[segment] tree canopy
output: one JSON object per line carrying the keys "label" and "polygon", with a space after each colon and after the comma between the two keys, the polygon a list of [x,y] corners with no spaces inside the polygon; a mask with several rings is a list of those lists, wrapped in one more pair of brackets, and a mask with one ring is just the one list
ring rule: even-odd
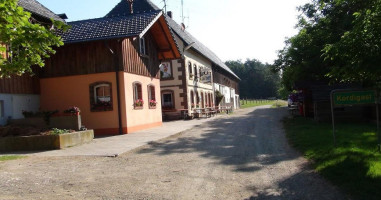
{"label": "tree canopy", "polygon": [[[42,25],[35,22],[30,13],[26,11],[17,4],[18,0],[0,0],[0,77],[7,77],[13,74],[21,75],[27,72],[32,73],[31,66],[36,65],[42,67],[44,66],[43,58],[49,58],[49,55],[55,53],[53,47],[63,45],[63,41],[60,37],[55,35],[57,29],[67,30],[68,26],[61,22],[52,20],[52,24],[46,25]],[[2,56],[6,54],[6,51],[8,56]]]}
{"label": "tree canopy", "polygon": [[226,64],[235,74],[241,78],[240,87],[240,94],[241,98],[252,98],[250,99],[258,98],[278,97],[277,91],[278,92],[280,77],[278,73],[273,73],[271,70],[271,66],[267,64],[264,64],[257,60],[253,59],[252,60],[248,59],[244,63],[240,60],[236,61],[227,61]]}
{"label": "tree canopy", "polygon": [[297,35],[286,40],[284,49],[280,50],[278,57],[274,64],[275,71],[282,71],[282,82],[286,88],[290,90],[295,82],[301,80],[312,80],[338,82],[359,82],[365,85],[371,85],[381,80],[381,0],[312,0],[312,2],[304,5],[299,8],[302,14],[299,18],[299,22],[297,26],[300,29]]}

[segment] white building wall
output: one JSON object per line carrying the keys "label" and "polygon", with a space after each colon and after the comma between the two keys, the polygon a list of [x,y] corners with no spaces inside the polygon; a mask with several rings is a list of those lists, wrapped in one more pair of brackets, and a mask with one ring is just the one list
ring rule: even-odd
{"label": "white building wall", "polygon": [[0,125],[4,125],[8,122],[7,121],[9,118],[14,119],[19,119],[23,118],[22,112],[23,110],[27,111],[31,111],[35,112],[39,111],[40,105],[40,97],[39,95],[17,94],[0,94],[0,101],[3,103],[2,108],[5,109],[1,112],[4,114],[0,117]]}

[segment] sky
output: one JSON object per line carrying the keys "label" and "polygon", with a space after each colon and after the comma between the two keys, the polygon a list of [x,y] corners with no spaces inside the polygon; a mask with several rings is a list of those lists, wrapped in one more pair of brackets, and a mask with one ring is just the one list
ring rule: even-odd
{"label": "sky", "polygon": [[[271,64],[277,57],[277,51],[283,49],[285,39],[297,34],[298,30],[294,29],[297,22],[297,16],[300,14],[296,8],[312,0],[183,0],[185,23],[189,32],[218,56],[222,61],[233,60],[237,60],[256,59],[264,63],[266,62]],[[69,18],[68,21],[72,21],[102,17],[108,13],[121,0],[37,0],[42,4],[57,14],[66,13]],[[181,16],[182,9],[181,4],[181,0],[166,0],[167,4],[167,11],[172,11],[174,18],[178,23],[182,23]],[[160,8],[164,7],[163,0],[150,0]]]}

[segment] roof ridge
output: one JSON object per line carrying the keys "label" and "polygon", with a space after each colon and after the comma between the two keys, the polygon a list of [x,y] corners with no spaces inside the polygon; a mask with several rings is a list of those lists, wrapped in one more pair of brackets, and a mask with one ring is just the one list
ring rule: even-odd
{"label": "roof ridge", "polygon": [[[155,11],[161,11],[161,9],[156,6],[156,5],[149,0],[135,0],[133,5],[134,5],[134,15],[136,12]],[[114,15],[115,15],[116,12],[118,15],[122,13],[126,15],[131,15],[128,2],[125,0],[121,0],[116,6],[107,13],[105,17],[110,17]]]}
{"label": "roof ridge", "polygon": [[[65,22],[65,20],[60,17],[55,13],[45,6],[36,0],[19,0],[18,3],[18,5],[22,7],[29,12],[33,13],[47,19],[53,18],[54,20],[59,21]],[[46,16],[46,14],[51,15],[53,16]],[[38,7],[39,7],[43,9],[44,10],[41,10]],[[27,6],[32,6],[28,8]],[[33,9],[37,9],[38,10],[33,10]],[[37,7],[35,6],[39,6]],[[41,12],[38,12],[39,11]],[[47,13],[44,13],[45,12]]]}
{"label": "roof ridge", "polygon": [[108,17],[104,17],[92,18],[79,20],[73,21],[68,22],[68,24],[72,23],[81,22],[90,21],[104,19],[110,19],[114,18],[127,17],[131,17],[131,18],[136,16],[138,15],[153,14],[157,14],[160,12],[158,11],[156,12],[150,12],[138,13],[134,13],[134,15],[119,15]]}

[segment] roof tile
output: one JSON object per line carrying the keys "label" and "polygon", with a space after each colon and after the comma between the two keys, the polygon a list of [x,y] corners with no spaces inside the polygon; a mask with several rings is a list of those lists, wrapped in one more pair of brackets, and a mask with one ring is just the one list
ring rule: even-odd
{"label": "roof tile", "polygon": [[138,35],[151,23],[160,12],[160,11],[146,13],[130,15],[125,16],[109,17],[85,20],[71,22],[67,23],[72,27],[68,31],[64,33],[60,33],[65,43],[70,43],[96,40],[116,38]]}
{"label": "roof tile", "polygon": [[45,18],[48,19],[53,19],[57,21],[65,22],[64,20],[60,18],[60,17],[44,6],[37,1],[35,0],[19,0],[18,2],[19,6],[23,7],[27,11]]}

